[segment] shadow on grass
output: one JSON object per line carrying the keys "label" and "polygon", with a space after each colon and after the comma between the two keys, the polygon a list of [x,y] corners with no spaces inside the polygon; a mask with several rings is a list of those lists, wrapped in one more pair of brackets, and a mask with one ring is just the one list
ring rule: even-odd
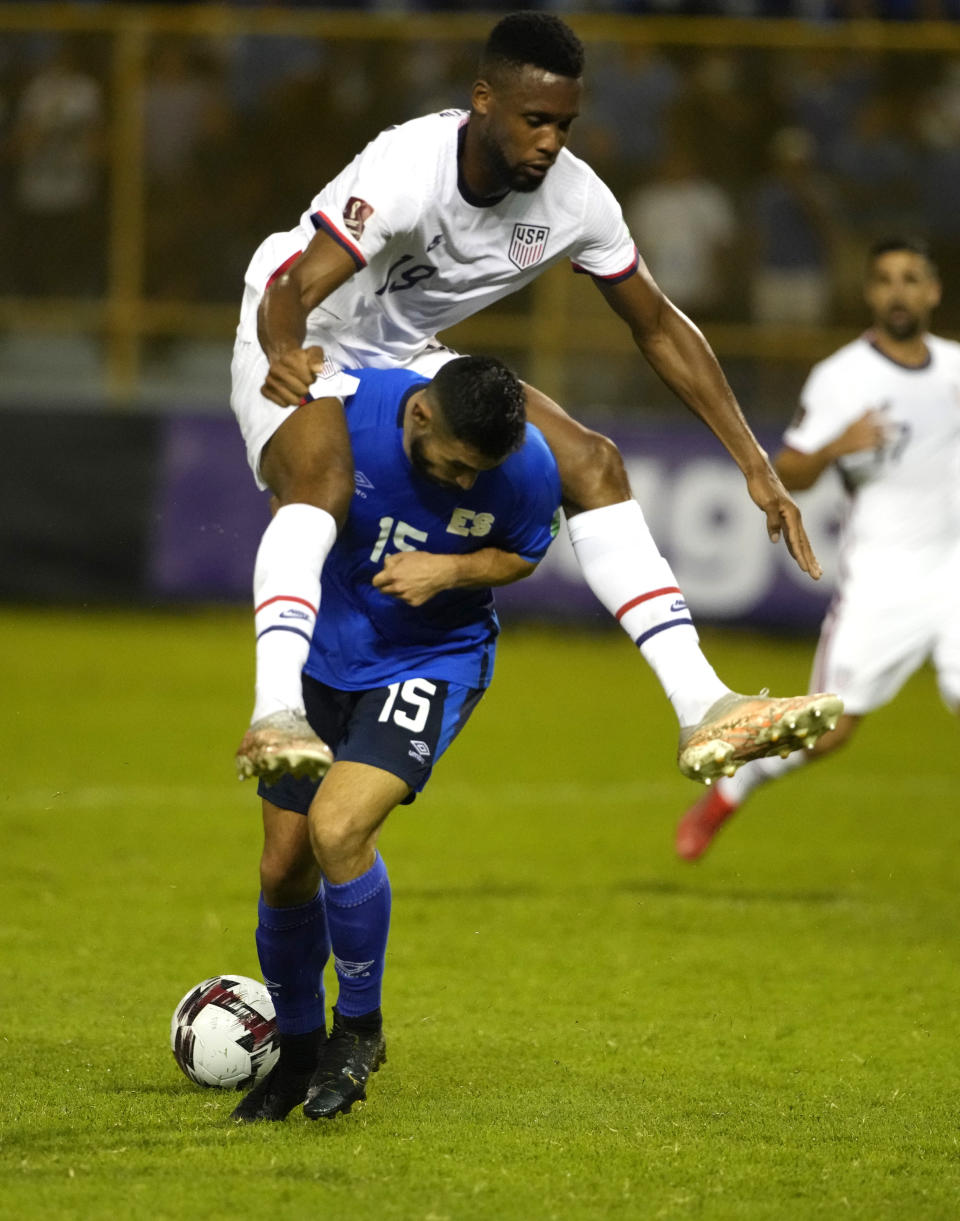
{"label": "shadow on grass", "polygon": [[480,881],[470,884],[418,887],[397,886],[393,888],[394,899],[448,901],[483,898],[502,900],[527,899],[541,896],[547,892],[541,887],[536,887],[526,883],[515,883],[488,881]]}
{"label": "shadow on grass", "polygon": [[813,906],[826,906],[851,902],[851,895],[841,891],[751,889],[716,887],[708,889],[699,886],[687,885],[673,881],[654,879],[632,879],[615,884],[613,888],[616,893],[695,899],[706,902],[749,904],[782,904],[786,903]]}

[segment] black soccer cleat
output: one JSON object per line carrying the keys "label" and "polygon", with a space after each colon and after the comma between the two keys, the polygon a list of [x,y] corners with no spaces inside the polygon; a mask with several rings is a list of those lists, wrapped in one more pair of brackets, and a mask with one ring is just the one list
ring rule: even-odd
{"label": "black soccer cleat", "polygon": [[311,1070],[300,1072],[284,1069],[278,1064],[269,1074],[249,1091],[231,1114],[231,1118],[238,1123],[252,1123],[264,1121],[279,1122],[285,1120],[288,1114],[305,1100],[313,1074]]}
{"label": "black soccer cleat", "polygon": [[333,1027],[321,1052],[318,1066],[309,1087],[303,1109],[304,1115],[311,1119],[327,1118],[350,1111],[353,1104],[366,1099],[366,1084],[370,1074],[377,1071],[386,1060],[386,1046],[382,1031],[364,1032],[349,1028],[350,1018],[344,1018],[334,1009]]}
{"label": "black soccer cleat", "polygon": [[232,1113],[230,1118],[239,1123],[250,1123],[266,1121],[281,1122],[291,1111],[305,1100],[326,1036],[324,1027],[304,1034],[292,1035],[280,1034],[280,1057],[273,1069],[249,1091]]}

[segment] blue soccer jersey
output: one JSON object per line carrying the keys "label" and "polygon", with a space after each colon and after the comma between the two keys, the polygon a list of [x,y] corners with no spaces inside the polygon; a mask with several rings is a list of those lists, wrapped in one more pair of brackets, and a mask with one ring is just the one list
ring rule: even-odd
{"label": "blue soccer jersey", "polygon": [[494,649],[499,627],[490,588],[444,590],[419,608],[376,590],[372,582],[388,554],[414,549],[439,554],[462,554],[493,546],[519,555],[532,562],[540,561],[550,544],[561,493],[556,463],[539,430],[528,424],[525,444],[495,469],[481,472],[470,490],[443,486],[415,471],[402,446],[402,420],[408,397],[427,382],[422,376],[404,370],[350,370],[360,386],[344,403],[354,458],[356,487],[348,519],[324,565],[320,608],[305,671],[317,680],[342,690],[362,690],[421,675],[478,688],[487,687],[492,676]]}

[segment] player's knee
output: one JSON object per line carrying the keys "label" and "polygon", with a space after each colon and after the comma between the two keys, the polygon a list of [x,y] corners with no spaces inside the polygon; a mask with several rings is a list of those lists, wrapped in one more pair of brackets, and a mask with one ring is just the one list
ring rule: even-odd
{"label": "player's knee", "polygon": [[260,882],[264,900],[271,907],[299,906],[310,901],[318,890],[320,878],[320,867],[314,859],[303,856],[265,850],[260,861]]}
{"label": "player's knee", "polygon": [[311,819],[310,833],[314,855],[324,876],[336,883],[355,874],[357,862],[366,859],[370,854],[375,837],[364,823],[352,818]]}
{"label": "player's knee", "polygon": [[583,441],[572,458],[565,457],[560,466],[564,502],[573,509],[588,510],[621,502],[631,497],[631,489],[622,456],[616,445],[607,437],[589,430],[584,430]]}
{"label": "player's knee", "polygon": [[296,475],[288,481],[285,495],[281,495],[282,503],[306,503],[326,510],[336,520],[338,528],[342,527],[348,513],[355,486],[352,462],[345,462],[337,458],[331,461],[326,455],[315,455],[304,458]]}

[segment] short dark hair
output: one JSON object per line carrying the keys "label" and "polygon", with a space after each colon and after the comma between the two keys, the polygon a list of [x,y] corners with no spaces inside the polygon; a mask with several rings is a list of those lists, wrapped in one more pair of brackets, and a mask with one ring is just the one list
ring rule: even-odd
{"label": "short dark hair", "polygon": [[556,75],[576,79],[582,75],[584,64],[584,49],[582,43],[566,23],[552,13],[532,11],[519,11],[507,15],[494,27],[489,36],[481,58],[480,76],[488,76],[498,68],[514,68],[531,65]]}
{"label": "short dark hair", "polygon": [[904,252],[916,254],[924,259],[934,275],[938,274],[937,266],[932,257],[929,245],[924,238],[914,235],[891,235],[875,241],[870,247],[868,254],[868,266],[872,266],[875,260],[885,254],[896,252]]}
{"label": "short dark hair", "polygon": [[468,445],[492,461],[500,462],[522,445],[525,437],[525,399],[523,386],[513,372],[494,357],[466,356],[454,359],[443,366],[429,385],[428,396],[434,406],[439,408],[444,426],[454,438]]}

